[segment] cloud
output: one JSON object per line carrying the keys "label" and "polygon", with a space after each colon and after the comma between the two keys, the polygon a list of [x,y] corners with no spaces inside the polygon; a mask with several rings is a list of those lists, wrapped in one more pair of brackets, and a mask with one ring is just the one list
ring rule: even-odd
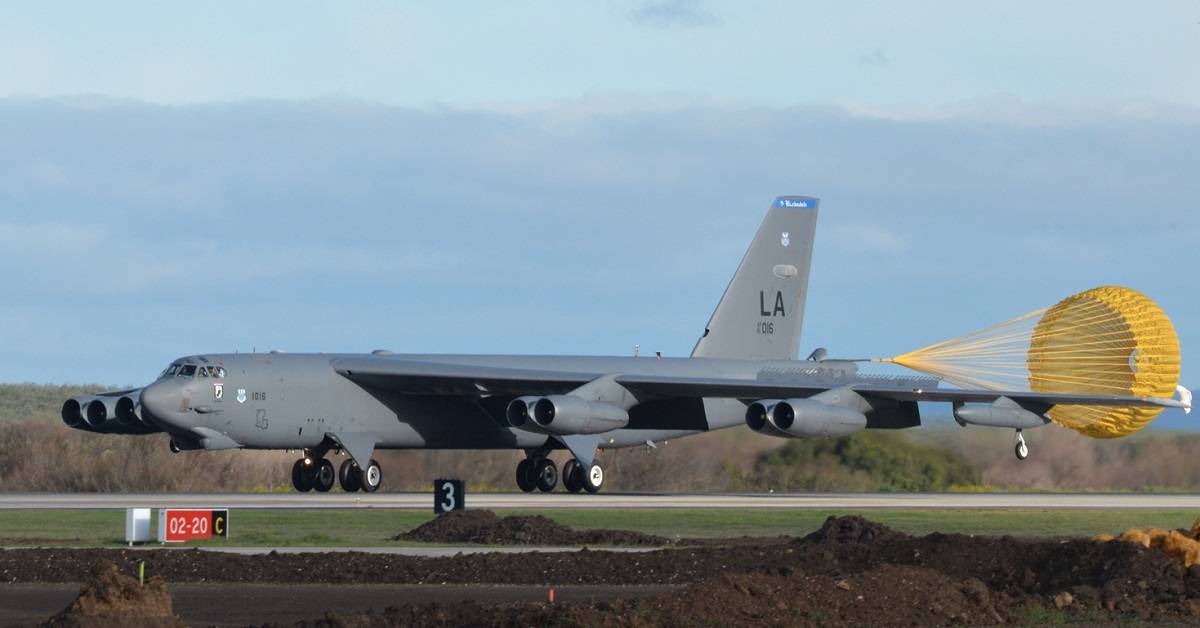
{"label": "cloud", "polygon": [[858,62],[863,65],[878,67],[888,67],[891,63],[890,59],[881,47],[876,47],[871,50],[859,56]]}
{"label": "cloud", "polygon": [[1033,126],[982,104],[968,115],[892,116],[835,107],[745,108],[708,100],[618,104],[612,95],[597,103],[582,101],[522,110],[418,109],[333,100],[160,106],[124,101],[0,100],[0,279],[10,306],[0,344],[24,359],[0,364],[0,380],[137,382],[141,374],[184,352],[272,346],[340,351],[390,346],[397,351],[622,354],[635,342],[679,356],[691,348],[774,195],[797,193],[822,197],[803,348],[820,339],[842,355],[878,354],[1048,305],[1073,292],[1109,282],[1130,285],[1162,301],[1187,347],[1200,343],[1200,301],[1190,277],[1200,225],[1193,217],[1200,190],[1200,119],[1190,110],[1059,111]]}
{"label": "cloud", "polygon": [[649,2],[644,2],[630,13],[630,18],[634,23],[662,28],[675,27],[693,28],[698,27],[705,27],[718,25],[719,21],[715,15],[701,8],[699,0],[656,0]]}

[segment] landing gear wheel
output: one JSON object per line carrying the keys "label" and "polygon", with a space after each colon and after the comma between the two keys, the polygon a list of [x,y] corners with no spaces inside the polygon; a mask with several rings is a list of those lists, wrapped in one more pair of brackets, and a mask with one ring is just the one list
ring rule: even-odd
{"label": "landing gear wheel", "polygon": [[559,476],[558,468],[552,459],[543,459],[536,464],[536,484],[538,489],[543,492],[550,492],[554,490],[558,484]]}
{"label": "landing gear wheel", "polygon": [[573,458],[564,464],[562,469],[563,483],[565,489],[572,493],[578,493],[583,490],[582,467],[578,460]]}
{"label": "landing gear wheel", "polygon": [[1015,455],[1018,460],[1025,460],[1029,454],[1029,449],[1022,435],[1018,431],[1017,436],[1017,442],[1015,448]]}
{"label": "landing gear wheel", "polygon": [[516,479],[518,487],[524,492],[528,493],[533,491],[537,488],[535,471],[532,461],[527,458],[520,461],[516,468]]}
{"label": "landing gear wheel", "polygon": [[362,488],[361,473],[359,468],[352,458],[347,458],[340,466],[338,476],[338,480],[343,492],[350,493],[356,492]]}
{"label": "landing gear wheel", "polygon": [[604,480],[604,473],[602,467],[597,464],[593,464],[581,477],[583,488],[589,493],[596,493],[600,491]]}
{"label": "landing gear wheel", "polygon": [[308,492],[313,488],[308,468],[304,459],[298,459],[294,464],[292,470],[292,480],[294,488],[300,492]]}
{"label": "landing gear wheel", "polygon": [[330,491],[334,485],[336,480],[336,474],[332,462],[323,458],[316,462],[315,467],[312,472],[312,485],[315,490],[322,493]]}
{"label": "landing gear wheel", "polygon": [[361,488],[364,492],[373,493],[379,489],[382,481],[382,473],[381,468],[377,461],[372,459],[367,467],[361,471],[360,476]]}

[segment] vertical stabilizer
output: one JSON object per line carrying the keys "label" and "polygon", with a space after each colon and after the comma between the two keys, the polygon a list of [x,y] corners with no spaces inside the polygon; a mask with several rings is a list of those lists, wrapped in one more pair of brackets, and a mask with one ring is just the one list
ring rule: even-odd
{"label": "vertical stabilizer", "polygon": [[692,357],[744,359],[796,359],[804,313],[819,199],[801,196],[783,196],[775,199],[694,350]]}

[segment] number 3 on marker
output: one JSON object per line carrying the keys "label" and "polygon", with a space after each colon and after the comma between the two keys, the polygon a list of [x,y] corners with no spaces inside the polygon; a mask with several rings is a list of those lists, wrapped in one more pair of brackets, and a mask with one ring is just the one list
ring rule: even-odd
{"label": "number 3 on marker", "polygon": [[442,507],[445,512],[453,511],[456,507],[455,490],[454,483],[450,481],[446,481],[442,484],[442,488],[445,493],[445,498],[442,504]]}

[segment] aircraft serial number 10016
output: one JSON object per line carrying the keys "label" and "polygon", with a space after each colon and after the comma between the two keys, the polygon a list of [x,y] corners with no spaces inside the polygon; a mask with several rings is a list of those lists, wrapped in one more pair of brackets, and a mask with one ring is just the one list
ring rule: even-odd
{"label": "aircraft serial number 10016", "polygon": [[[918,401],[953,402],[960,420],[1018,430],[1047,423],[1046,412],[1057,404],[1144,407],[1182,406],[1183,402],[1169,398],[940,388],[936,379],[922,376],[883,377],[859,374],[854,361],[824,359],[823,349],[803,361],[797,360],[818,208],[817,198],[790,196],[776,198],[689,358],[465,355],[325,354],[204,354],[177,359],[147,387],[67,399],[61,412],[69,427],[96,432],[129,434],[168,433],[172,450],[299,449],[305,453],[292,467],[295,489],[329,491],[337,482],[344,491],[377,491],[384,476],[373,456],[375,449],[521,449],[527,454],[515,471],[520,489],[550,491],[559,484],[559,470],[547,454],[565,447],[573,456],[562,468],[563,485],[572,492],[600,490],[605,476],[596,456],[604,449],[635,446],[745,424],[757,432],[782,437],[842,436],[863,429],[898,429],[920,425]],[[337,471],[327,456],[335,452],[347,454]],[[1029,453],[1018,433],[1018,457]]]}

